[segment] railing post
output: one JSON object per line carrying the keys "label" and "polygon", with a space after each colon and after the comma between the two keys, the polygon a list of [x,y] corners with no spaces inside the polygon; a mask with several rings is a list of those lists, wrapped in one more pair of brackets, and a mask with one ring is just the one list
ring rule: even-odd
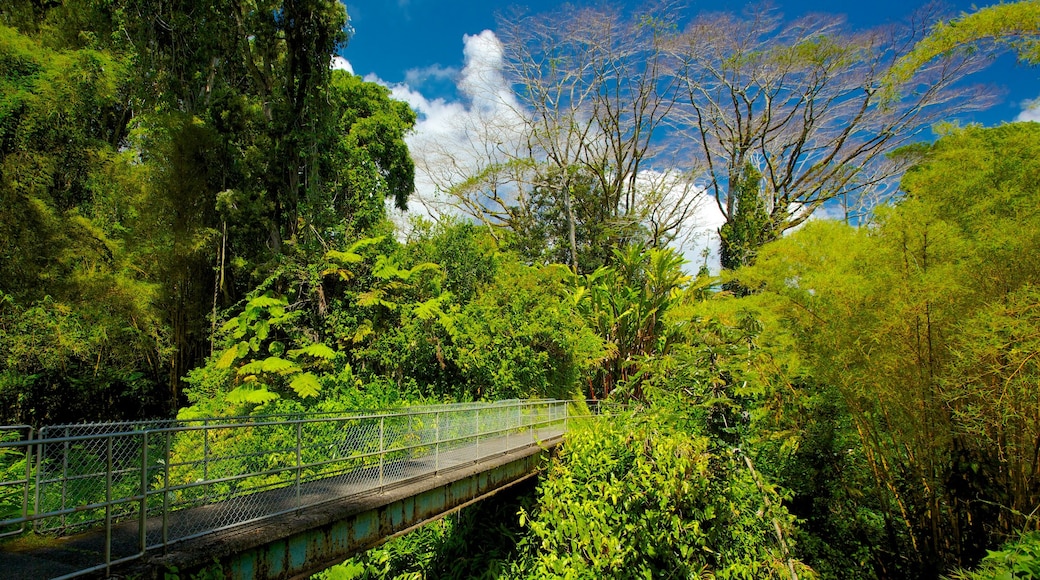
{"label": "railing post", "polygon": [[205,482],[204,493],[204,499],[205,503],[209,503],[210,499],[210,491],[211,487],[208,481],[208,472],[209,450],[208,440],[209,424],[209,420],[203,420],[203,435],[204,439],[203,452],[203,481]]}
{"label": "railing post", "polygon": [[145,553],[147,541],[146,536],[147,502],[148,464],[148,430],[142,431],[142,448],[140,494],[141,496],[139,512],[139,531],[140,553]]}
{"label": "railing post", "polygon": [[[26,471],[25,486],[23,496],[23,500],[22,519],[28,518],[28,507],[32,474],[33,452],[34,428],[30,426],[28,432],[26,454]],[[19,531],[23,532],[25,528],[24,520]]]}
{"label": "railing post", "polygon": [[163,467],[163,476],[162,501],[163,505],[162,514],[162,524],[161,529],[164,554],[166,554],[169,542],[169,529],[168,522],[169,500],[169,473],[170,451],[170,438],[171,432],[166,429],[164,440],[165,445]]}
{"label": "railing post", "polygon": [[[70,452],[69,435],[69,428],[67,426],[64,431],[65,440],[64,438],[63,446],[61,492],[61,507],[62,511],[66,510],[68,471],[68,457]],[[64,531],[67,523],[66,514],[61,515],[61,526]]]}
{"label": "railing post", "polygon": [[[35,483],[34,506],[34,513],[40,513],[41,491],[41,474],[43,463],[44,444],[36,443],[36,468]],[[34,520],[33,525],[34,531],[38,531],[42,520]],[[39,439],[44,439],[43,432],[45,428],[41,430]]]}
{"label": "railing post", "polygon": [[536,439],[534,431],[535,416],[535,412],[533,408],[533,404],[526,402],[524,404],[527,408],[527,427],[531,437],[531,441],[534,442]]}
{"label": "railing post", "polygon": [[379,485],[383,487],[384,481],[384,465],[385,461],[384,438],[384,426],[385,416],[381,415],[379,425]]}
{"label": "railing post", "polygon": [[479,447],[480,441],[481,426],[480,419],[480,408],[478,407],[475,413],[475,439],[474,459],[479,459],[480,455]]}
{"label": "railing post", "polygon": [[439,461],[440,439],[440,419],[441,413],[437,412],[435,415],[435,471],[439,471]]}
{"label": "railing post", "polygon": [[106,439],[106,483],[105,518],[105,542],[104,553],[106,569],[106,577],[110,575],[110,571],[112,540],[112,495],[113,447],[113,436],[109,435]]}
{"label": "railing post", "polygon": [[302,418],[301,421],[297,423],[296,434],[296,473],[295,492],[297,508],[301,507],[300,503],[301,499],[301,487],[302,453]]}

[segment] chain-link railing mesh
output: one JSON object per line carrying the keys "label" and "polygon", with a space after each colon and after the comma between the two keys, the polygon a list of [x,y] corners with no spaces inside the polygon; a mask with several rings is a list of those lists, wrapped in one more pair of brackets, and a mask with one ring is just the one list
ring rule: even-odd
{"label": "chain-link railing mesh", "polygon": [[[133,556],[151,548],[327,501],[418,478],[563,434],[568,403],[559,401],[514,401],[494,403],[467,403],[416,407],[387,413],[340,416],[331,413],[131,423],[90,424],[44,427],[33,442],[31,428],[0,429],[0,459],[8,468],[0,487],[0,507],[4,507],[0,532],[18,532],[18,526],[31,519],[37,532],[69,533],[100,526],[139,540],[114,544],[113,553],[99,556],[99,564]],[[21,457],[23,472],[11,467]],[[26,514],[34,502],[34,515]],[[34,461],[24,463],[28,453]]]}
{"label": "chain-link railing mesh", "polygon": [[[0,537],[16,535],[25,531],[25,519],[28,515],[32,500],[31,493],[32,484],[31,469],[32,460],[30,446],[16,447],[0,448],[0,471],[4,476],[0,484],[0,520],[16,520],[9,524],[0,525]],[[0,427],[0,443],[16,443],[30,441],[33,437],[33,430],[29,425]]]}

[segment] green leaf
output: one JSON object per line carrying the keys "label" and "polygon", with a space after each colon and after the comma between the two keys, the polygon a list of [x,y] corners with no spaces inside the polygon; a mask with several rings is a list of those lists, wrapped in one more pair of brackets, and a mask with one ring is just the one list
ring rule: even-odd
{"label": "green leaf", "polygon": [[402,271],[394,260],[383,255],[379,255],[372,272],[375,277],[382,279],[392,279],[390,278],[406,279],[406,271]]}
{"label": "green leaf", "polygon": [[[337,262],[342,264],[357,263],[363,261],[363,257],[360,255],[349,251],[345,252],[331,250],[325,253],[325,259]],[[338,269],[329,269],[322,273],[333,273],[338,272]]]}
{"label": "green leaf", "polygon": [[256,334],[256,338],[260,341],[266,340],[269,334],[270,328],[270,324],[268,320],[262,320],[258,322],[255,330]]}
{"label": "green leaf", "polygon": [[243,404],[241,403],[262,404],[278,399],[279,395],[269,391],[265,387],[257,388],[259,389],[246,386],[241,386],[228,393],[227,400],[232,403]]}
{"label": "green leaf", "polygon": [[380,243],[385,239],[385,236],[377,236],[375,237],[367,238],[363,238],[357,241],[348,248],[348,252],[356,252],[363,248]]}
{"label": "green leaf", "polygon": [[240,323],[238,317],[234,317],[229,320],[223,324],[221,328],[221,332],[228,332],[234,329],[239,327]]}
{"label": "green leaf", "polygon": [[299,371],[299,367],[291,361],[276,356],[272,356],[264,359],[262,366],[262,372],[268,372],[282,374],[284,375]]}
{"label": "green leaf", "polygon": [[336,351],[324,344],[320,343],[316,343],[300,349],[290,350],[288,354],[293,357],[296,357],[302,354],[308,355],[326,360],[332,360],[336,355]]}
{"label": "green leaf", "polygon": [[420,320],[427,321],[437,316],[442,316],[444,313],[440,307],[441,297],[436,297],[420,304],[414,309],[414,313]]}
{"label": "green leaf", "polygon": [[235,345],[224,350],[216,362],[216,367],[219,369],[226,369],[231,367],[231,366],[239,356],[239,345]]}
{"label": "green leaf", "polygon": [[354,335],[351,342],[358,343],[365,339],[368,336],[374,334],[373,325],[371,320],[366,320],[360,324],[356,330]]}
{"label": "green leaf", "polygon": [[321,389],[321,385],[316,376],[308,371],[297,375],[289,385],[301,398],[305,398],[318,395]]}
{"label": "green leaf", "polygon": [[263,361],[259,360],[254,360],[238,368],[237,372],[241,377],[242,375],[257,374],[263,371]]}
{"label": "green leaf", "polygon": [[256,308],[268,308],[274,306],[284,306],[288,304],[287,300],[284,298],[276,298],[265,294],[265,295],[257,297],[249,301],[248,306]]}

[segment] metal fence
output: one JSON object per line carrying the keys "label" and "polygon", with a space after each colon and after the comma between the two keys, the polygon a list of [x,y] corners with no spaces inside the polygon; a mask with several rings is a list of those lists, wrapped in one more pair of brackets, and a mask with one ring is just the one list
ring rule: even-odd
{"label": "metal fence", "polygon": [[28,426],[0,427],[0,464],[5,470],[0,486],[0,536],[24,533],[28,523],[36,532],[66,534],[103,526],[106,538],[96,564],[70,576],[93,572],[140,557],[147,551],[201,535],[381,487],[398,484],[563,434],[566,429],[569,401],[513,401],[426,406],[392,412],[220,418],[177,421],[69,425],[41,428],[37,434]]}

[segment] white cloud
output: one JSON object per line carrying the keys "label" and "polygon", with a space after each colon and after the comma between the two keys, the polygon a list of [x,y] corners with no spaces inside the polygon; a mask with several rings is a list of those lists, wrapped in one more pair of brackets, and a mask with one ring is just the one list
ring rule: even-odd
{"label": "white cloud", "polygon": [[[649,219],[650,224],[659,223],[678,222],[683,224],[676,234],[671,246],[683,255],[687,262],[685,269],[691,273],[696,273],[705,262],[710,271],[717,273],[720,269],[719,253],[720,245],[718,230],[724,223],[724,217],[716,202],[706,191],[704,187],[692,180],[688,174],[675,171],[643,170],[638,176],[636,186],[647,205],[653,200],[659,200]],[[708,253],[706,261],[704,255],[705,249]]]}
{"label": "white cloud", "polygon": [[[503,47],[493,32],[486,30],[479,34],[463,36],[464,67],[460,70],[438,65],[407,71],[404,83],[389,84],[373,74],[366,75],[365,80],[390,87],[393,97],[409,104],[418,113],[418,120],[412,133],[405,138],[417,166],[416,191],[410,203],[410,213],[428,215],[439,212],[450,212],[449,199],[443,192],[453,184],[462,181],[490,163],[504,160],[503,151],[517,144],[524,122],[522,110],[503,75]],[[429,80],[455,80],[459,100],[426,97],[421,91],[422,85]]]}
{"label": "white cloud", "polygon": [[1022,102],[1023,109],[1015,119],[1015,121],[1022,122],[1026,122],[1030,121],[1035,122],[1040,122],[1040,97]]}
{"label": "white cloud", "polygon": [[459,73],[458,69],[451,67],[445,67],[437,64],[426,67],[409,69],[405,74],[404,84],[414,88],[420,86],[431,80],[440,81],[450,81],[455,79]]}
{"label": "white cloud", "polygon": [[344,70],[354,75],[354,70],[350,62],[346,59],[338,55],[333,57],[330,65],[333,70]]}
{"label": "white cloud", "polygon": [[[377,82],[391,89],[393,97],[408,103],[419,115],[414,131],[406,139],[416,165],[416,191],[410,200],[408,213],[391,212],[402,231],[406,230],[409,215],[431,216],[446,213],[457,213],[444,191],[492,164],[522,155],[528,114],[515,95],[504,74],[504,48],[493,31],[486,30],[478,34],[463,36],[464,65],[461,70],[438,65],[408,71],[403,83],[389,84],[373,74],[365,75],[365,81]],[[684,225],[674,244],[690,263],[686,268],[694,273],[704,261],[703,252],[707,248],[709,269],[718,272],[719,241],[717,231],[724,221],[715,201],[677,172],[645,170],[637,179],[651,197],[654,191],[668,200],[687,199],[685,204],[661,204],[661,211],[653,217],[661,222],[680,214]],[[422,92],[424,84],[431,80],[453,80],[460,98],[456,100],[429,97]]]}

